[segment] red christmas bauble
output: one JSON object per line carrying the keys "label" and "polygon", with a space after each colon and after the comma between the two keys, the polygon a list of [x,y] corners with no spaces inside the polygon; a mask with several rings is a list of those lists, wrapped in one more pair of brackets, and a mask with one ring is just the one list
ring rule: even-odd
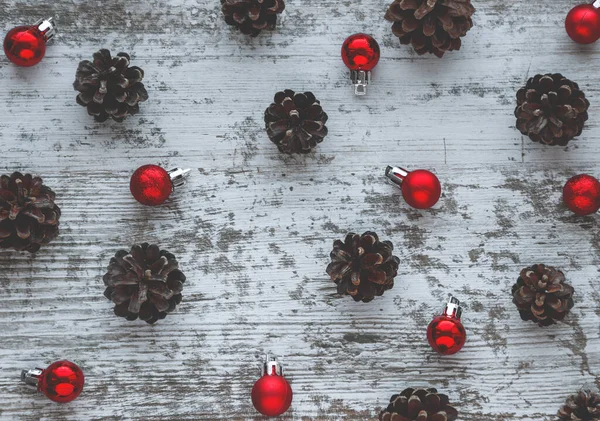
{"label": "red christmas bauble", "polygon": [[373,37],[363,33],[359,33],[350,36],[343,42],[341,53],[343,61],[350,70],[358,70],[371,71],[377,64],[380,57],[380,49],[378,44]]}
{"label": "red christmas bauble", "polygon": [[588,215],[597,212],[600,208],[600,182],[594,177],[584,174],[580,174],[568,180],[563,189],[563,200],[566,206],[577,215],[582,216]]}
{"label": "red christmas bauble", "polygon": [[75,364],[66,360],[62,360],[53,363],[45,369],[39,379],[38,388],[43,393],[50,399],[56,402],[63,403],[69,402],[77,398],[83,389],[84,383],[84,375],[81,369]]}
{"label": "red christmas bauble", "polygon": [[600,37],[600,10],[592,4],[583,4],[573,8],[568,14],[565,21],[565,27],[568,34],[575,42],[582,44],[588,44],[596,42]]}
{"label": "red christmas bauble", "polygon": [[434,318],[427,328],[427,335],[429,344],[434,350],[443,355],[451,355],[457,353],[464,346],[466,339],[466,332],[461,322],[458,318],[445,315],[441,315]]}
{"label": "red christmas bauble", "polygon": [[268,416],[279,416],[288,410],[291,404],[293,395],[292,389],[286,379],[282,376],[275,374],[264,374],[254,385],[251,394],[253,404],[256,410],[262,414]]}
{"label": "red christmas bauble", "polygon": [[436,175],[429,171],[425,170],[416,170],[408,173],[402,182],[401,187],[403,197],[408,204],[413,207],[419,209],[425,209],[430,208],[436,204],[441,195],[441,186],[439,180]]}
{"label": "red christmas bauble", "polygon": [[34,26],[18,26],[8,32],[4,40],[4,50],[6,55],[10,61],[19,66],[27,67],[37,65],[43,58],[46,51],[46,42],[42,33]]}
{"label": "red christmas bauble", "polygon": [[152,206],[160,205],[166,201],[170,195],[173,189],[173,185],[170,177],[167,171],[156,165],[144,165],[136,170],[132,176],[130,182],[130,190],[135,199],[142,204]]}

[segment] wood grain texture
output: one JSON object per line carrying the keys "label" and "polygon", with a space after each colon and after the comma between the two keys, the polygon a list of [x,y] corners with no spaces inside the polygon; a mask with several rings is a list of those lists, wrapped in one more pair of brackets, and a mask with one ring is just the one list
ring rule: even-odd
{"label": "wood grain texture", "polygon": [[[60,33],[40,66],[22,70],[0,58],[0,168],[3,173],[19,170],[40,174],[57,193],[62,212],[60,237],[36,256],[0,251],[0,420],[260,420],[248,399],[264,351],[280,354],[295,393],[292,409],[281,420],[373,420],[392,394],[410,386],[436,387],[449,394],[464,421],[550,421],[567,396],[583,386],[600,386],[600,225],[596,216],[575,218],[560,203],[561,188],[568,177],[584,171],[598,176],[600,94],[594,65],[600,57],[598,46],[580,47],[569,40],[562,26],[565,15],[579,0],[476,1],[475,26],[464,39],[462,50],[443,57],[416,56],[409,47],[399,45],[383,17],[387,4],[382,1],[289,0],[277,32],[249,40],[223,23],[217,0],[54,1],[51,5],[25,0],[0,0],[0,30],[59,13]],[[176,254],[188,279],[179,309],[154,326],[117,319],[104,296],[101,278],[113,252],[141,241],[155,242]],[[591,101],[590,119],[582,135],[567,148],[546,148],[523,138],[514,126],[514,94],[529,76],[559,71],[580,84]],[[77,63],[102,47],[128,52],[145,71],[150,98],[139,114],[123,123],[96,124],[76,102],[72,84]],[[338,296],[325,271],[332,242],[350,231],[374,230],[394,243],[402,264],[394,289],[366,305]],[[287,88],[313,91],[329,115],[329,136],[309,156],[291,157],[280,155],[264,133],[262,115],[276,91]],[[521,267],[540,262],[562,268],[576,290],[574,310],[564,323],[544,329],[521,321],[509,293]],[[72,404],[56,405],[18,383],[19,370],[64,358],[80,363],[88,379],[82,396]],[[129,196],[128,179],[135,168],[146,163],[193,168],[188,186],[180,188],[169,203],[157,208],[141,207]],[[379,39],[383,53],[367,98],[354,98],[338,50],[345,37],[363,30]],[[427,347],[424,329],[449,292],[464,301],[468,341],[462,353],[441,359]],[[403,203],[398,190],[383,181],[383,170],[387,164],[433,169],[442,181],[444,195],[434,211],[415,211]]]}

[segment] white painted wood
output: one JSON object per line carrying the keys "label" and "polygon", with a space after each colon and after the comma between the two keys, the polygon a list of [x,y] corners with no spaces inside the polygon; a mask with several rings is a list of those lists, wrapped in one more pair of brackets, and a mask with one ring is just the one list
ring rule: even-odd
{"label": "white painted wood", "polygon": [[[392,394],[410,386],[433,386],[449,394],[464,421],[550,420],[568,395],[586,384],[600,386],[600,288],[598,282],[600,231],[596,216],[575,218],[560,203],[561,188],[569,176],[582,172],[598,175],[600,89],[596,83],[598,47],[573,45],[562,28],[565,15],[578,1],[476,0],[475,26],[464,40],[462,50],[442,58],[416,56],[409,47],[399,45],[383,18],[386,2],[289,1],[278,31],[249,41],[225,25],[216,0],[54,1],[51,7],[30,1],[2,0],[0,6],[1,30],[57,12],[61,31],[40,66],[21,70],[0,59],[0,169],[5,173],[17,169],[40,174],[57,193],[63,212],[60,237],[36,256],[0,251],[0,418],[4,420],[178,419],[201,420],[259,420],[248,397],[264,351],[280,353],[296,396],[287,420],[363,420],[375,418]],[[139,241],[156,242],[177,255],[188,278],[179,310],[153,326],[117,319],[103,293],[101,278],[113,252]],[[524,139],[514,127],[514,95],[528,76],[559,71],[581,84],[591,101],[590,119],[582,136],[565,149],[544,147]],[[77,63],[102,47],[131,52],[134,64],[144,68],[150,97],[139,115],[123,123],[96,124],[77,104],[71,87]],[[361,232],[369,229],[394,242],[402,266],[394,288],[369,304],[357,304],[347,297],[339,297],[324,271],[332,242],[351,230]],[[313,91],[329,115],[329,136],[307,157],[281,156],[264,133],[262,115],[276,91],[285,88]],[[562,268],[576,290],[576,305],[566,323],[543,329],[519,319],[509,292],[521,268],[539,261]],[[79,400],[58,406],[18,383],[19,370],[62,358],[80,363],[88,378]],[[132,170],[147,163],[194,168],[190,181],[165,207],[145,208],[133,201],[127,187]],[[338,51],[344,38],[357,31],[371,32],[380,42],[383,54],[367,98],[354,98]],[[464,321],[470,338],[461,354],[443,358],[432,353],[424,339],[426,325],[450,292],[465,302]],[[434,211],[415,211],[402,202],[398,191],[383,180],[383,169],[389,164],[434,170],[443,182],[444,195]]]}

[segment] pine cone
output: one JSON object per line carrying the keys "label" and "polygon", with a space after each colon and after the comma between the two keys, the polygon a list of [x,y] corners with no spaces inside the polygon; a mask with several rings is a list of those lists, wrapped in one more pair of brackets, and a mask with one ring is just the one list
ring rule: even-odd
{"label": "pine cone", "polygon": [[588,390],[581,390],[578,394],[572,395],[568,398],[565,404],[558,412],[559,421],[600,421],[600,395]]}
{"label": "pine cone", "polygon": [[380,242],[376,233],[372,232],[365,232],[362,236],[354,233],[348,234],[343,242],[339,240],[335,241],[330,256],[332,261],[328,266],[326,271],[337,286],[338,294],[349,295],[356,301],[370,302],[376,296],[381,296],[386,291],[393,287],[394,278],[397,274],[400,259],[392,255],[393,247],[392,243],[388,241]]}
{"label": "pine cone", "polygon": [[59,220],[61,213],[60,208],[54,203],[55,193],[48,187],[44,185],[41,177],[34,177],[30,174],[23,175],[17,171],[10,175],[1,175],[0,180],[0,249],[14,248],[19,251],[37,252],[42,244],[46,244],[55,239],[59,232]]}
{"label": "pine cone", "polygon": [[285,5],[283,0],[221,0],[222,10],[227,24],[237,27],[243,33],[255,37],[263,30],[274,30],[276,26],[277,15],[283,12]]}
{"label": "pine cone", "polygon": [[538,74],[527,81],[526,86],[517,91],[517,106],[514,113],[517,118],[516,126],[523,135],[528,135],[531,140],[549,145],[556,145],[565,146],[573,138],[580,135],[588,118],[587,111],[590,105],[589,101],[585,98],[585,93],[579,89],[579,85],[560,74],[548,74],[544,75]]}
{"label": "pine cone", "polygon": [[447,395],[443,394],[438,394],[436,388],[418,389],[407,388],[399,394],[391,396],[390,403],[386,409],[379,414],[379,421],[453,421],[457,420],[458,414],[457,410],[453,407],[449,405],[449,399]]}
{"label": "pine cone", "polygon": [[400,40],[403,45],[412,44],[416,52],[420,55],[427,53],[432,53],[441,58],[446,51],[460,50],[462,37],[474,26],[471,18],[475,11],[470,0],[396,0],[389,6],[384,18],[393,23],[392,31]]}
{"label": "pine cone", "polygon": [[80,62],[76,74],[76,79],[73,85],[75,90],[81,92],[77,97],[77,104],[87,107],[88,114],[93,116],[97,122],[103,122],[110,118],[120,123],[128,116],[137,114],[139,110],[139,103],[148,100],[148,94],[142,82],[144,71],[138,67],[128,67],[130,63],[130,58],[128,54],[122,52],[112,59],[109,49],[102,49],[93,55],[93,62],[86,60]]}
{"label": "pine cone", "polygon": [[150,324],[166,317],[167,313],[172,312],[181,301],[182,297],[181,293],[186,277],[178,268],[178,263],[174,255],[164,250],[160,250],[157,245],[144,244],[132,246],[130,253],[124,250],[118,251],[110,261],[107,272],[103,278],[106,288],[104,295],[115,304],[114,311],[117,316],[132,320],[139,318]]}
{"label": "pine cone", "polygon": [[311,92],[297,93],[291,90],[275,93],[274,102],[265,111],[265,119],[267,133],[272,142],[276,144],[281,152],[290,154],[295,153],[308,153],[318,143],[322,142],[328,131],[325,125],[328,119],[328,115],[323,110],[319,102]]}
{"label": "pine cone", "polygon": [[547,326],[554,324],[556,320],[562,320],[574,305],[572,297],[575,289],[570,285],[565,283],[564,273],[552,267],[541,264],[537,264],[521,270],[519,278],[512,289],[513,299],[523,320],[531,320],[542,326]]}

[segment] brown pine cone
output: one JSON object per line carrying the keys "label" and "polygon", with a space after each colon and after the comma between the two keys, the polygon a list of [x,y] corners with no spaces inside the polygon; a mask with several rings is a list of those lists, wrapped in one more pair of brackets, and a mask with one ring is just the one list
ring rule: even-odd
{"label": "brown pine cone", "polygon": [[563,407],[558,412],[559,421],[600,421],[600,395],[588,390],[583,390],[578,393],[569,397]]}
{"label": "brown pine cone", "polygon": [[435,388],[431,388],[425,389],[421,388],[417,389],[408,388],[397,395],[393,395],[387,408],[380,413],[379,418],[380,421],[455,421],[458,417],[458,413],[456,409],[449,405],[449,399],[447,395],[443,394],[439,394]]}
{"label": "brown pine cone", "polygon": [[343,242],[339,240],[335,241],[330,256],[332,261],[327,267],[326,271],[337,286],[338,294],[349,295],[356,301],[370,302],[376,296],[381,296],[387,290],[391,289],[394,284],[394,278],[397,274],[399,263],[398,257],[392,255],[393,247],[392,243],[388,241],[380,242],[376,233],[372,232],[366,232],[362,235],[349,233]]}
{"label": "brown pine cone", "polygon": [[181,301],[182,297],[181,293],[186,277],[178,268],[178,263],[174,255],[164,250],[160,250],[158,246],[145,243],[132,246],[130,253],[124,250],[118,251],[110,261],[107,272],[103,278],[106,288],[104,295],[115,304],[114,311],[117,316],[132,320],[139,318],[151,324],[166,317],[167,313],[172,312]]}
{"label": "brown pine cone", "polygon": [[473,27],[472,16],[475,10],[470,0],[395,0],[388,8],[384,18],[393,23],[392,32],[400,39],[400,43],[404,45],[411,44],[419,55],[427,53],[432,53],[441,58],[446,51],[460,50],[461,44],[461,38]]}
{"label": "brown pine cone", "polygon": [[237,27],[243,33],[255,37],[263,30],[275,30],[277,19],[277,14],[281,14],[285,8],[284,0],[221,0],[222,10],[227,24]]}
{"label": "brown pine cone", "polygon": [[148,100],[148,94],[142,82],[144,71],[138,67],[129,67],[130,59],[128,54],[121,52],[115,57],[111,57],[110,51],[106,49],[101,49],[93,55],[93,62],[86,60],[80,62],[76,74],[76,79],[73,85],[75,90],[80,92],[77,98],[77,103],[87,108],[88,114],[94,117],[97,122],[103,122],[110,118],[120,123],[128,116],[137,114],[139,110],[139,103]]}
{"label": "brown pine cone", "polygon": [[548,326],[554,324],[558,320],[563,320],[565,316],[574,305],[572,297],[575,289],[570,285],[565,283],[564,273],[552,267],[541,264],[537,264],[521,270],[520,275],[516,283],[512,288],[513,300],[517,307],[521,317],[525,321],[530,320],[537,323],[541,326]]}
{"label": "brown pine cone", "polygon": [[264,118],[268,135],[272,142],[276,144],[281,152],[290,154],[295,153],[309,153],[318,143],[322,142],[328,131],[325,125],[328,119],[328,115],[323,110],[319,102],[311,92],[297,93],[291,90],[275,93],[274,102],[265,111]]}
{"label": "brown pine cone", "polygon": [[42,244],[46,244],[55,239],[59,232],[59,220],[61,213],[60,208],[54,203],[55,193],[48,187],[44,185],[41,177],[34,177],[30,174],[23,175],[17,171],[10,175],[1,175],[0,180],[0,249],[14,248],[19,251],[37,252]]}
{"label": "brown pine cone", "polygon": [[579,90],[579,85],[560,74],[548,74],[544,75],[538,74],[527,81],[526,86],[517,91],[517,106],[514,113],[517,118],[516,126],[523,135],[529,136],[532,141],[550,145],[556,145],[565,146],[573,138],[580,135],[588,118],[587,111],[590,105],[583,91]]}

